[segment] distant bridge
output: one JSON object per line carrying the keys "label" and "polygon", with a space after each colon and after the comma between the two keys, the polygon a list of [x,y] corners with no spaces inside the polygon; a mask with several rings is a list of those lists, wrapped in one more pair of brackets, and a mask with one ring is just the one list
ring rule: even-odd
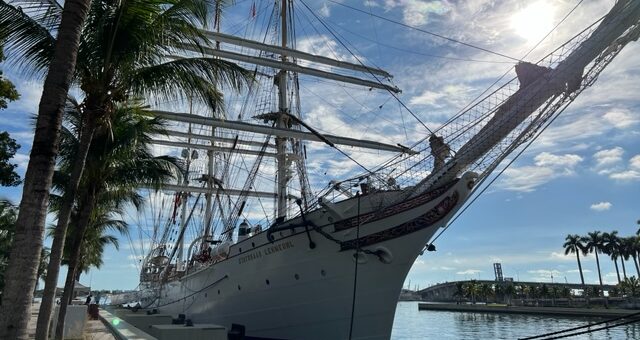
{"label": "distant bridge", "polygon": [[[537,282],[515,281],[476,280],[468,280],[464,281],[456,281],[437,284],[419,291],[418,292],[424,301],[451,301],[455,300],[454,295],[457,289],[457,284],[464,284],[470,282],[474,282],[478,284],[485,284],[493,285],[497,284],[510,285],[516,285],[539,286],[544,285],[549,288],[554,287],[558,287],[562,288],[566,287],[570,289],[582,289],[592,287],[600,288],[600,285],[596,284],[587,284],[583,285],[578,283],[557,283]],[[609,291],[615,287],[614,285],[603,285],[604,291]]]}

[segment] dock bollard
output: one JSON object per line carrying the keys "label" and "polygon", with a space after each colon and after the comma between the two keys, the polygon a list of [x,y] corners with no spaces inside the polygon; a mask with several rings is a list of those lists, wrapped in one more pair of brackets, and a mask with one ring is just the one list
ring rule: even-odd
{"label": "dock bollard", "polygon": [[245,337],[245,326],[238,324],[232,324],[231,329],[228,333],[228,340],[243,340]]}

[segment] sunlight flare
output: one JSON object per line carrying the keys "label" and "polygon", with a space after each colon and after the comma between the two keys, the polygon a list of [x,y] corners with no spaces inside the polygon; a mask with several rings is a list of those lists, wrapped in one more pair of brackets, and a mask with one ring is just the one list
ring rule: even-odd
{"label": "sunlight flare", "polygon": [[553,21],[555,13],[555,7],[546,1],[538,1],[528,6],[514,14],[511,19],[511,28],[520,36],[531,42],[536,42],[543,38],[553,27]]}

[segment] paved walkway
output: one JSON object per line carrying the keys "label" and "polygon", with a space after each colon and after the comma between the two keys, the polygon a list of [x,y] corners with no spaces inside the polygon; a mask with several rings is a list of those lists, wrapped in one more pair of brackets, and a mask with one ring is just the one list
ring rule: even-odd
{"label": "paved walkway", "polygon": [[[100,320],[88,320],[87,324],[85,329],[84,340],[117,340]],[[40,305],[39,303],[33,303],[31,309],[31,316],[28,325],[28,334],[30,338],[35,338],[37,318]]]}

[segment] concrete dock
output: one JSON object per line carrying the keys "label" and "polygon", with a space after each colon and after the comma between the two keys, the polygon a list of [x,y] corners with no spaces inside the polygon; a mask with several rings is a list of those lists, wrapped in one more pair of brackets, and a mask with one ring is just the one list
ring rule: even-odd
{"label": "concrete dock", "polygon": [[[84,336],[83,340],[117,340],[110,331],[101,320],[88,320],[85,329]],[[36,328],[38,315],[40,304],[35,302],[31,307],[31,315],[28,324],[28,334],[30,338],[35,338]],[[55,332],[55,330],[51,330],[51,332]]]}
{"label": "concrete dock", "polygon": [[[177,340],[192,339],[227,340],[227,332],[225,327],[209,324],[197,324],[190,326],[172,324],[172,318],[168,315],[154,314],[148,315],[143,309],[135,313],[127,309],[113,309],[107,310],[100,308],[99,313],[99,320],[87,320],[84,326],[84,331],[82,337],[73,337],[74,340]],[[31,314],[28,325],[28,334],[29,338],[35,338],[37,320],[40,304],[35,302],[31,307]]]}
{"label": "concrete dock", "polygon": [[419,310],[440,311],[462,312],[483,313],[506,313],[521,314],[544,315],[566,316],[579,317],[598,317],[607,318],[624,317],[636,313],[640,313],[640,310],[623,309],[587,308],[546,307],[528,307],[500,305],[468,304],[448,304],[426,303],[420,303],[418,306]]}

